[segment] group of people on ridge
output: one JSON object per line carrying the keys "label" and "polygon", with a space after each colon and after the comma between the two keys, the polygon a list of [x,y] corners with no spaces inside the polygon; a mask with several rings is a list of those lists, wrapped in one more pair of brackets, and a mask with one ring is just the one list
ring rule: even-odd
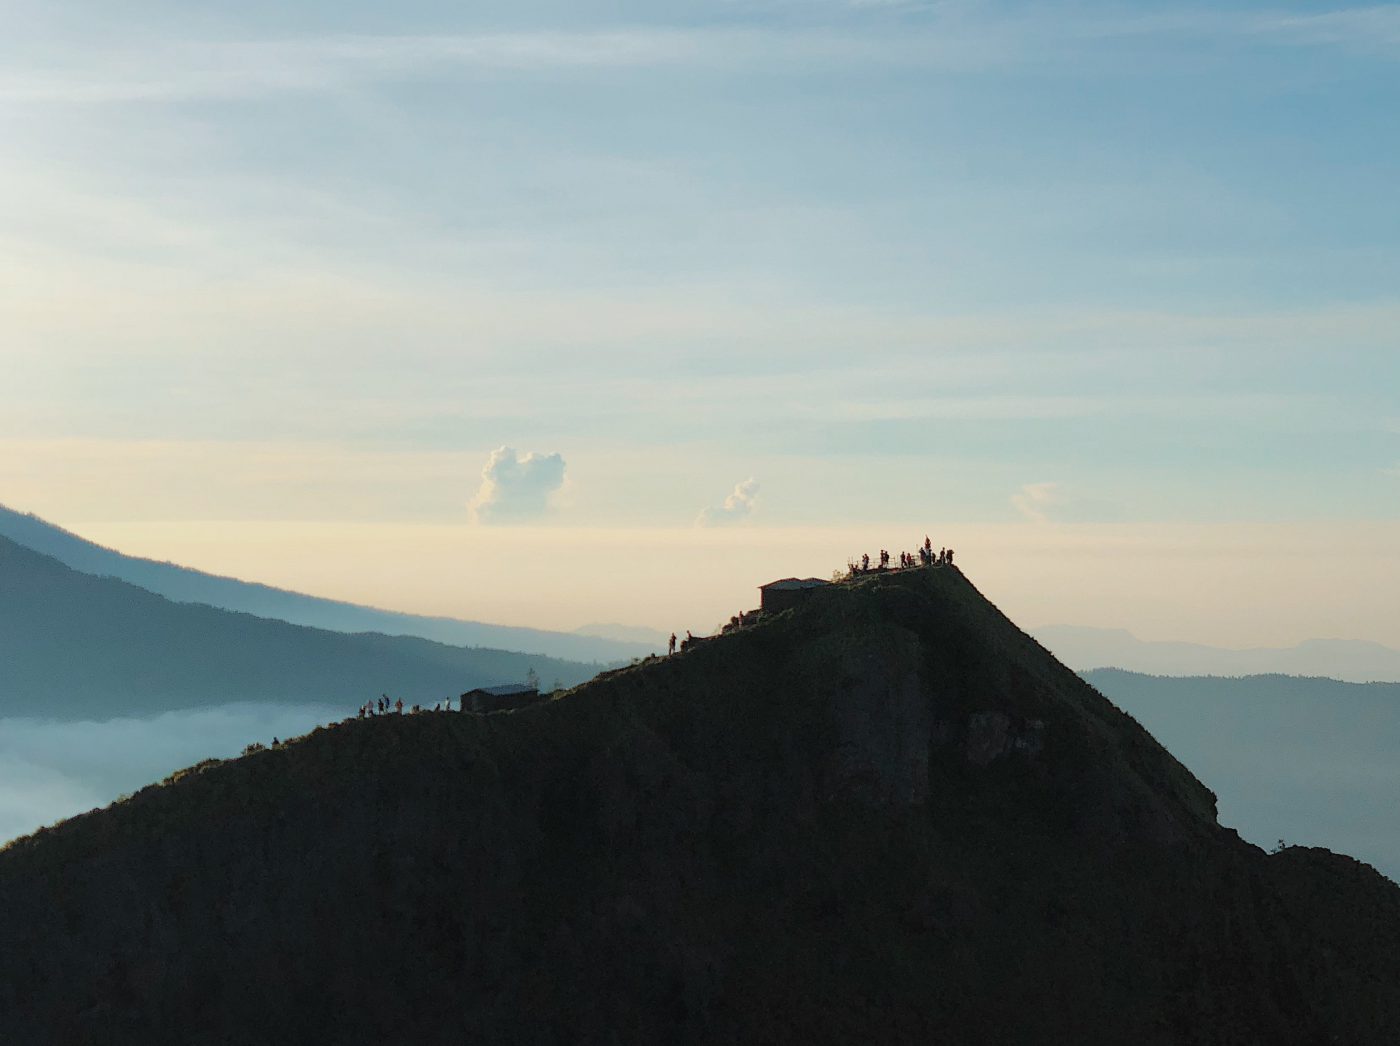
{"label": "group of people on ridge", "polygon": [[[924,566],[949,565],[953,563],[953,550],[945,547],[934,553],[930,537],[926,536],[924,543],[915,553],[900,552],[899,557],[899,569],[907,569],[920,564]],[[868,573],[872,571],[870,554],[863,554],[858,564],[853,562],[848,565],[852,575]],[[873,569],[879,573],[890,569],[891,555],[888,550],[880,549],[877,564]]]}
{"label": "group of people on ridge", "polygon": [[[391,699],[386,695],[382,695],[380,699],[366,703],[358,708],[358,718],[373,717],[377,715],[400,714],[404,713],[404,703],[402,699]],[[452,699],[443,699],[433,705],[430,711],[451,711]],[[425,711],[421,705],[415,703],[409,710],[411,715]],[[463,711],[466,704],[464,695],[462,701]]]}

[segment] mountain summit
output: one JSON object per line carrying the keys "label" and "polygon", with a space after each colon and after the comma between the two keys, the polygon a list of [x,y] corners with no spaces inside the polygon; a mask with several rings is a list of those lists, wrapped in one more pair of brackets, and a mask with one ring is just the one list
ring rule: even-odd
{"label": "mountain summit", "polygon": [[799,606],[666,658],[613,672],[540,706],[489,715],[440,713],[350,721],[239,760],[198,766],[116,805],[11,844],[0,859],[0,1040],[25,1043],[903,1043],[1374,1043],[1400,1040],[1400,890],[1368,867],[1325,851],[1291,847],[1269,856],[1216,824],[1213,794],[1133,721],[1012,625],[952,567],[877,574],[815,591]]}

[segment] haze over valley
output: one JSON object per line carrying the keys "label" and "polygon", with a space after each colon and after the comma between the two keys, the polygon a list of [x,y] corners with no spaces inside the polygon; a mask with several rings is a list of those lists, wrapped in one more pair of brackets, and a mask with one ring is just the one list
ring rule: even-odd
{"label": "haze over valley", "polygon": [[0,36],[0,1017],[2,1046],[149,1046],[153,1043],[498,1046],[973,1046],[1377,1046],[1400,1039],[1400,207],[1400,5],[1136,0],[784,0],[767,3],[640,1],[8,0]]}

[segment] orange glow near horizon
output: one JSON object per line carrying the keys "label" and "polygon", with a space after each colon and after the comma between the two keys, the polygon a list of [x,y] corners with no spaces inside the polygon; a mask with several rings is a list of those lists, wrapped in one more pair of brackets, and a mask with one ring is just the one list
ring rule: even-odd
{"label": "orange glow near horizon", "polygon": [[[317,595],[401,611],[565,631],[590,623],[610,622],[703,632],[757,601],[757,585],[786,575],[826,577],[862,551],[913,549],[927,532],[937,546],[951,544],[970,579],[1019,625],[1078,624],[1129,629],[1141,638],[1190,641],[1230,647],[1285,646],[1310,638],[1343,637],[1395,644],[1400,622],[1391,594],[1400,583],[1400,557],[1387,524],[1151,525],[964,524],[939,530],[910,524],[832,528],[660,528],[640,529],[279,522],[92,522],[72,525],[80,535],[124,552]],[[1328,556],[1304,556],[1321,531],[1330,534]]]}

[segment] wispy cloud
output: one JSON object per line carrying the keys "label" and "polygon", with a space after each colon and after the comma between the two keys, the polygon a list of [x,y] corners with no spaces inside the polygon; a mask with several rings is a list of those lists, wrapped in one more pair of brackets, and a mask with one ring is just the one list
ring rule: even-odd
{"label": "wispy cloud", "polygon": [[692,67],[772,66],[792,63],[911,62],[965,66],[976,57],[966,41],[961,49],[939,38],[893,40],[880,35],[851,36],[827,30],[779,31],[760,28],[642,28],[597,32],[545,32],[407,36],[340,36],[293,40],[180,42],[159,49],[82,55],[67,68],[12,69],[0,78],[0,101],[90,103],[260,96],[271,94],[333,91],[380,79],[421,79],[449,75]]}
{"label": "wispy cloud", "polygon": [[1059,484],[1052,482],[1039,482],[1024,485],[1011,499],[1012,505],[1026,518],[1034,522],[1046,522],[1054,506],[1062,499]]}
{"label": "wispy cloud", "polygon": [[1113,518],[1119,514],[1117,507],[1106,501],[1081,497],[1056,482],[1038,482],[1025,485],[1011,497],[1012,506],[1026,519],[1034,523],[1099,521]]}
{"label": "wispy cloud", "polygon": [[270,40],[169,40],[150,45],[89,49],[27,66],[12,58],[0,78],[0,101],[90,104],[208,98],[221,99],[335,91],[378,80],[450,76],[628,69],[832,67],[850,65],[965,71],[1067,61],[1070,68],[1083,47],[1103,40],[1152,37],[1183,39],[1252,38],[1290,46],[1362,46],[1373,49],[1400,46],[1400,8],[1390,5],[1359,7],[1312,15],[1190,9],[1123,13],[1121,8],[1082,6],[1007,13],[986,5],[909,2],[905,0],[845,0],[838,4],[796,6],[845,9],[854,21],[822,25],[745,21],[707,27],[638,26],[588,31],[538,31],[405,35],[342,35]]}
{"label": "wispy cloud", "polygon": [[1381,48],[1400,46],[1400,6],[1389,4],[1345,9],[1310,15],[1264,15],[1255,23],[1261,32],[1276,34],[1292,42],[1319,45],[1339,45]]}

